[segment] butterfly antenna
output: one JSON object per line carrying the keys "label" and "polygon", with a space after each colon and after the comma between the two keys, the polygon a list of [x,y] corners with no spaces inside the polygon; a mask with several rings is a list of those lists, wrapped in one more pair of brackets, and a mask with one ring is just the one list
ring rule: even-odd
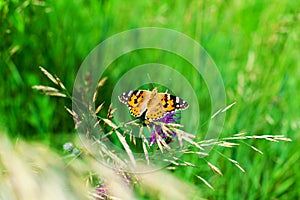
{"label": "butterfly antenna", "polygon": [[151,78],[149,73],[147,73],[148,78],[150,82],[149,86],[150,85],[153,87],[148,89],[153,90],[155,87],[153,83],[153,80]]}
{"label": "butterfly antenna", "polygon": [[[162,88],[166,88],[166,87],[159,85],[159,87],[156,87],[155,86],[153,80],[151,78],[149,73],[147,74],[149,81],[152,83],[148,85],[151,85],[153,87],[148,89],[153,90],[155,88],[159,89],[160,86]],[[167,87],[165,94],[166,93],[168,93],[168,89]]]}

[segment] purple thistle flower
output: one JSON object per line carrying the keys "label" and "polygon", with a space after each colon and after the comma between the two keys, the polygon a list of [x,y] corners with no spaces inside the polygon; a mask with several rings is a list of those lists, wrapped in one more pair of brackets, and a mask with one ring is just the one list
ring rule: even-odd
{"label": "purple thistle flower", "polygon": [[106,188],[104,184],[100,185],[99,185],[94,189],[96,189],[96,193],[97,195],[96,200],[106,200],[107,198],[107,193]]}
{"label": "purple thistle flower", "polygon": [[[174,131],[165,133],[159,125],[154,125],[154,130],[153,130],[149,139],[151,143],[156,143],[156,136],[157,134],[160,135],[163,139],[167,141],[171,139],[172,137],[176,136],[176,133]],[[178,116],[176,117],[177,112],[170,112],[172,113],[168,113],[167,115],[157,121],[167,124],[172,123],[178,123],[178,120],[180,120],[180,116]]]}

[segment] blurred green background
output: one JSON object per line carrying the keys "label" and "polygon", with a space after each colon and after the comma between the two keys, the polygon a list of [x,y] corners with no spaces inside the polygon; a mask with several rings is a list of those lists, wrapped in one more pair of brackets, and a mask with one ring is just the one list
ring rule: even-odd
{"label": "blurred green background", "polygon": [[[300,173],[299,169],[300,149],[299,137],[300,119],[299,110],[300,68],[299,54],[300,46],[300,1],[272,1],[268,0],[254,1],[227,0],[198,1],[123,1],[119,0],[105,1],[88,0],[66,1],[37,1],[0,0],[0,47],[1,52],[0,67],[1,80],[0,95],[0,126],[13,138],[22,138],[40,141],[60,151],[62,144],[74,136],[74,124],[72,119],[64,109],[64,105],[70,106],[70,102],[41,95],[31,89],[36,84],[52,85],[39,70],[38,66],[43,66],[51,72],[58,75],[70,91],[78,69],[84,59],[93,48],[107,38],[117,33],[134,28],[154,26],[177,30],[198,41],[207,51],[218,66],[226,88],[227,102],[237,102],[237,105],[228,111],[222,137],[229,136],[244,131],[250,134],[282,134],[293,139],[291,143],[275,143],[263,141],[250,141],[250,145],[254,145],[264,152],[264,155],[258,154],[245,145],[235,149],[216,148],[208,159],[223,171],[224,176],[220,177],[209,170],[204,161],[194,156],[186,157],[187,161],[198,163],[200,169],[181,168],[174,172],[175,175],[197,186],[206,199],[300,199]],[[147,51],[143,53],[149,60],[142,56],[131,59],[131,63],[123,63],[129,68],[138,63],[146,63],[156,56],[155,52]],[[220,157],[217,151],[239,161],[248,173],[244,174],[233,165]],[[198,96],[202,113],[209,113],[208,94],[202,95],[199,90]],[[195,173],[204,177],[214,186],[215,191],[211,190],[195,177]],[[181,61],[171,58],[161,62],[171,65]],[[186,78],[196,81],[192,74]],[[108,80],[113,84],[117,80],[113,78]]]}

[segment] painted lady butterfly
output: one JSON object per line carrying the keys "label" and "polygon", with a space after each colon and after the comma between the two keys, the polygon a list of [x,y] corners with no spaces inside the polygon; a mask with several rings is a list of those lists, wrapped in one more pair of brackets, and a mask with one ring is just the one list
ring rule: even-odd
{"label": "painted lady butterfly", "polygon": [[144,90],[134,90],[127,92],[125,92],[118,97],[120,101],[128,106],[132,115],[136,117],[140,117],[150,121],[157,120],[163,117],[167,114],[179,110],[184,110],[188,108],[188,103],[182,99],[176,96],[166,93],[159,93],[155,87],[152,91]]}

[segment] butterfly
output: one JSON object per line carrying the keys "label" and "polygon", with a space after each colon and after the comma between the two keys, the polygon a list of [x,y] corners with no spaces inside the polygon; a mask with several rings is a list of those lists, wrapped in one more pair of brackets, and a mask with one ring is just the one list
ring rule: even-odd
{"label": "butterfly", "polygon": [[154,121],[164,117],[169,113],[179,110],[184,110],[188,108],[189,104],[182,99],[176,96],[166,93],[159,93],[155,87],[152,91],[146,90],[133,90],[128,92],[124,92],[124,93],[118,96],[119,100],[123,103],[129,107],[130,112],[134,117],[141,118],[151,121]]}

